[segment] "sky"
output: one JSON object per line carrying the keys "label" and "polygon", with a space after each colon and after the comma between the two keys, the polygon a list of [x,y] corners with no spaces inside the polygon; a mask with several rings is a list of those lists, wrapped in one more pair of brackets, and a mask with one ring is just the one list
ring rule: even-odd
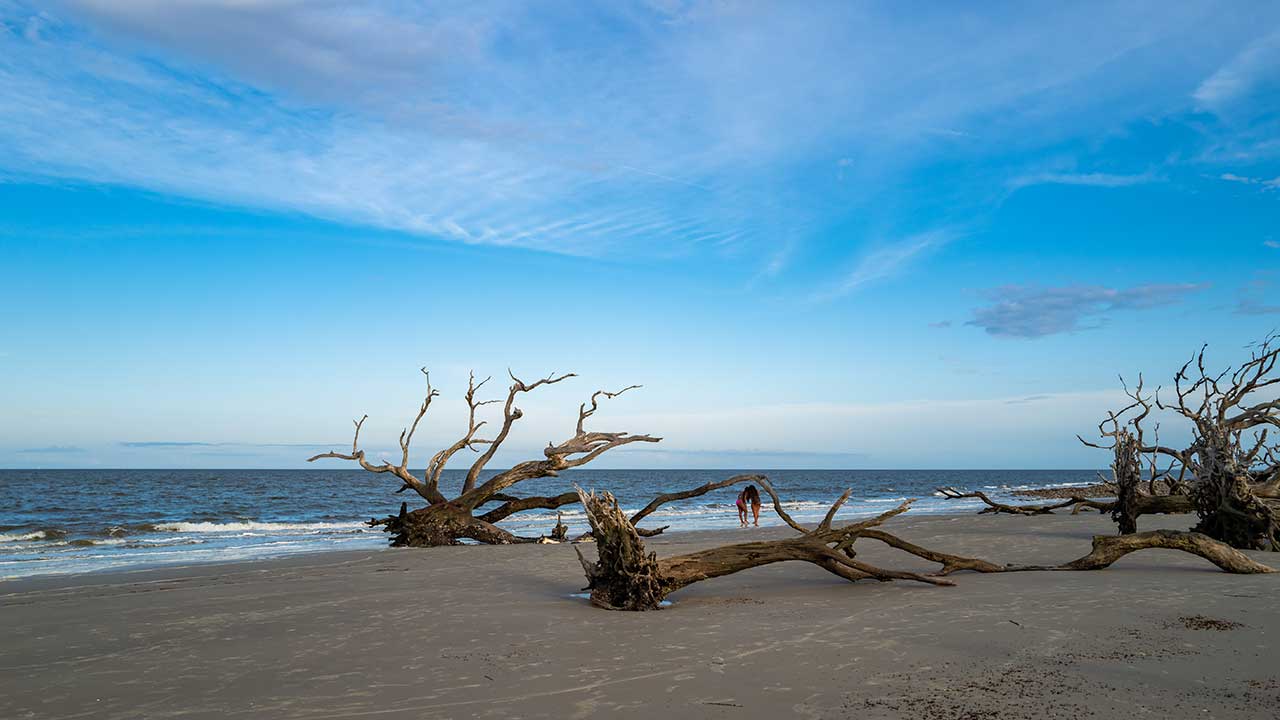
{"label": "sky", "polygon": [[663,436],[661,444],[624,447],[595,466],[645,468],[1104,468],[1108,456],[1078,443],[1121,399],[1119,374],[1162,384],[1203,343],[1223,367],[1280,324],[1280,11],[1273,2],[940,3],[922,2],[346,2],[283,0],[0,0],[0,467],[304,467],[308,454],[350,445],[351,419],[369,414],[362,438],[371,457],[389,456],[424,393],[423,366],[439,393],[415,441],[414,465],[463,434],[468,371],[501,396],[510,370],[525,380],[571,370],[580,376],[521,398],[524,415],[494,466],[532,458],[571,435],[578,405],[594,390],[644,385],[606,404],[590,427]]}

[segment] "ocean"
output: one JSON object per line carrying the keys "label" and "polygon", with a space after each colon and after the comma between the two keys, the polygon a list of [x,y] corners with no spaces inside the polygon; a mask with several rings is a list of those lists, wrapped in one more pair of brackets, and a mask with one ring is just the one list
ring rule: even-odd
{"label": "ocean", "polygon": [[[353,470],[0,470],[0,580],[39,575],[81,573],[117,569],[251,559],[336,549],[373,549],[385,547],[388,536],[365,526],[364,521],[396,512],[404,499],[413,507],[417,496],[393,493],[399,484],[388,476]],[[911,513],[977,512],[981,502],[944,500],[933,492],[938,485],[984,490],[994,498],[1008,498],[1015,489],[1090,484],[1098,476],[1095,470],[574,470],[557,477],[525,482],[514,490],[520,495],[556,494],[572,485],[611,491],[626,509],[639,509],[659,492],[688,489],[742,472],[759,472],[769,476],[789,512],[799,521],[817,521],[845,488],[853,487],[853,496],[840,513],[841,518],[871,517],[907,497],[920,497]],[[670,526],[670,531],[737,527],[736,486],[665,506],[641,523],[644,527]],[[557,511],[533,511],[500,523],[517,534],[535,536],[551,531]],[[572,534],[587,530],[580,507],[570,505],[560,510]],[[443,487],[460,487],[463,471],[445,471]],[[766,503],[760,524],[781,524]]]}

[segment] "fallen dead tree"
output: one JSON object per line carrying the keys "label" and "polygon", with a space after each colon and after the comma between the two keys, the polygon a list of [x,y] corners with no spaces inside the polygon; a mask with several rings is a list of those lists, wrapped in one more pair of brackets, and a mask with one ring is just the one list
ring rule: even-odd
{"label": "fallen dead tree", "polygon": [[[1102,513],[1115,513],[1120,505],[1119,501],[1089,498],[1075,495],[1064,498],[1060,503],[1013,505],[995,501],[981,491],[964,491],[951,487],[938,487],[935,491],[950,499],[966,499],[971,498],[981,500],[987,506],[979,510],[978,514],[999,514],[1036,515],[1051,514],[1056,510],[1070,508],[1073,515],[1087,509],[1097,510]],[[1174,514],[1189,513],[1194,511],[1188,496],[1139,495],[1131,500],[1131,510],[1135,515],[1148,514]]]}
{"label": "fallen dead tree", "polygon": [[[1276,572],[1240,552],[1199,533],[1160,530],[1117,537],[1094,537],[1093,550],[1082,558],[1057,566],[1001,565],[985,560],[954,555],[918,546],[877,528],[884,522],[909,510],[912,499],[874,518],[837,526],[833,523],[836,513],[852,493],[848,490],[833,504],[817,527],[806,528],[788,515],[772,486],[766,481],[760,483],[772,500],[775,511],[800,537],[733,544],[664,559],[646,550],[640,535],[609,492],[577,491],[596,539],[597,559],[591,562],[576,548],[593,605],[612,610],[653,610],[670,594],[694,583],[778,562],[806,561],[849,581],[872,579],[880,581],[907,580],[942,586],[955,585],[943,576],[962,570],[984,573],[1035,571],[1074,571],[1103,569],[1128,553],[1151,548],[1180,550],[1203,557],[1227,572],[1244,574]],[[872,539],[942,566],[936,574],[925,574],[881,568],[857,559],[853,543],[862,538]]]}
{"label": "fallen dead tree", "polygon": [[980,510],[978,514],[1004,514],[1033,515],[1050,514],[1055,510],[1071,507],[1082,506],[1090,506],[1100,510],[1104,505],[1109,508],[1110,504],[1097,502],[1088,498],[1076,496],[1069,497],[1058,503],[1048,504],[1036,504],[1014,505],[997,502],[981,491],[963,491],[950,486],[936,488],[937,492],[949,499],[978,499],[988,506]]}
{"label": "fallen dead tree", "polygon": [[[458,544],[463,538],[487,544],[535,543],[539,538],[518,536],[497,524],[523,511],[553,509],[578,501],[578,494],[572,491],[550,496],[514,496],[508,491],[519,484],[537,478],[558,477],[561,471],[585,465],[610,450],[635,442],[656,443],[661,439],[650,435],[586,430],[584,423],[598,411],[600,399],[611,399],[640,386],[634,385],[612,392],[601,390],[592,394],[588,403],[581,404],[574,434],[563,442],[547,444],[542,459],[523,461],[482,481],[482,473],[523,413],[515,402],[523,394],[576,376],[572,373],[549,376],[528,384],[513,375],[503,406],[502,425],[491,438],[478,437],[486,422],[476,417],[482,407],[503,401],[477,399],[477,394],[490,378],[477,382],[472,374],[464,397],[469,409],[468,428],[460,439],[433,455],[421,477],[409,469],[411,443],[421,421],[439,392],[432,388],[426,368],[421,371],[427,378],[426,394],[412,423],[399,436],[400,461],[371,463],[360,445],[360,431],[368,415],[354,422],[355,430],[350,453],[331,451],[310,457],[307,462],[328,458],[356,461],[367,472],[391,475],[402,484],[397,493],[411,490],[426,502],[426,506],[410,510],[407,503],[402,503],[398,514],[368,521],[391,534],[391,546],[423,547]],[[661,495],[633,517],[636,523],[667,502],[694,497],[735,484],[755,481],[759,476],[741,475],[686,491]],[[460,490],[452,497],[446,496],[440,480],[449,461],[463,449],[479,454],[467,471]],[[650,537],[666,528],[634,531]],[[563,538],[568,531],[555,528],[552,533]]]}

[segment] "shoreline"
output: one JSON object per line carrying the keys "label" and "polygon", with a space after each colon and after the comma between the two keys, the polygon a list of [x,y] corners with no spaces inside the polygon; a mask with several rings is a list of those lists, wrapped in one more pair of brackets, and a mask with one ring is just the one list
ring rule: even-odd
{"label": "shoreline", "polygon": [[[650,716],[692,717],[1025,718],[1130,717],[1267,717],[1280,700],[1280,622],[1273,610],[1280,575],[1228,576],[1199,558],[1165,551],[1138,552],[1104,571],[952,575],[957,587],[940,588],[904,582],[844,582],[804,563],[781,563],[697,584],[672,595],[673,607],[650,613],[609,613],[572,596],[584,583],[575,552],[562,544],[322,552],[276,559],[22,579],[0,584],[0,717],[151,717],[394,718]],[[1003,562],[1060,563],[1088,553],[1091,535],[1114,532],[1110,519],[1096,514],[1022,517],[956,514],[895,517],[885,529],[937,549]],[[662,557],[725,543],[789,535],[784,528],[671,532],[645,542]],[[859,557],[895,568],[928,571],[935,567],[874,543],[858,543]],[[1187,526],[1186,516],[1143,518],[1143,529]],[[1268,553],[1248,553],[1273,567],[1280,563]]]}
{"label": "shoreline", "polygon": [[[268,556],[206,561],[142,564],[123,567],[109,567],[73,572],[36,574],[0,578],[0,599],[11,588],[43,580],[48,582],[39,584],[55,587],[77,580],[117,576],[131,576],[139,574],[156,574],[158,580],[169,579],[171,570],[174,577],[186,577],[203,571],[222,572],[236,569],[257,570],[255,566],[262,565],[264,571],[276,565],[290,566],[294,560],[301,561],[318,556],[344,558],[365,556],[386,551],[448,551],[452,548],[394,548],[385,543],[376,546],[354,549],[338,549],[317,544],[315,548]],[[750,528],[709,528],[669,529],[657,536],[645,539],[646,546],[657,548],[665,544],[681,546],[692,544],[723,544],[785,537],[794,533],[775,515],[771,515],[769,524]],[[976,512],[909,512],[897,522],[931,519],[953,520],[976,516]],[[863,513],[855,516],[840,515],[839,520],[847,522],[872,515]],[[379,530],[366,531],[385,540],[386,534]],[[514,547],[464,544],[454,547]],[[543,547],[556,544],[570,546],[572,542],[542,543]],[[980,502],[967,503],[975,509],[983,507]],[[771,511],[767,504],[761,515]],[[594,544],[589,542],[581,545],[589,547]]]}
{"label": "shoreline", "polygon": [[[357,470],[225,471],[0,472],[0,483],[17,503],[0,511],[0,577],[8,580],[34,575],[65,574],[282,556],[332,549],[369,549],[382,545],[382,532],[367,527],[368,518],[392,513],[399,504],[384,479]],[[964,485],[1007,499],[1010,489],[1080,484],[1097,474],[1083,471],[849,471],[774,471],[790,514],[804,522],[817,522],[845,488],[854,487],[855,494],[841,511],[841,518],[871,516],[906,497],[919,497],[912,514],[965,512],[968,506],[939,497],[934,490],[941,485]],[[586,487],[608,487],[627,509],[639,510],[659,491],[723,480],[724,470],[639,471],[575,470],[572,480]],[[733,491],[727,490],[665,505],[648,518],[649,526],[688,530],[732,528],[737,525]],[[561,513],[573,536],[586,530],[585,516],[576,504],[554,510],[534,509],[503,521],[501,526],[521,536],[548,534]],[[316,491],[303,504],[281,503],[280,485],[304,481]],[[51,504],[43,501],[71,481],[87,491],[66,502]],[[559,495],[568,479],[536,480],[528,493]],[[193,502],[166,489],[175,485],[186,487],[200,499]],[[454,487],[464,479],[457,473],[444,479]]]}

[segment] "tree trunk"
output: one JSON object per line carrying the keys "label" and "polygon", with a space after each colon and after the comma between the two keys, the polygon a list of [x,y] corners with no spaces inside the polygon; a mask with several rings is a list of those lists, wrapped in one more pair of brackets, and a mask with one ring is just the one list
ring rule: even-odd
{"label": "tree trunk", "polygon": [[803,533],[799,538],[734,544],[660,560],[646,549],[635,527],[622,512],[611,494],[579,491],[596,543],[598,558],[593,564],[575,547],[587,578],[593,604],[611,610],[657,610],[665,596],[693,583],[787,560],[809,562],[850,581],[868,578],[880,580],[908,579],[935,585],[953,585],[950,581],[920,574],[881,569],[856,560],[847,548],[858,533],[906,510],[910,501],[876,518],[833,529],[831,523],[836,511],[850,495],[849,491],[833,505],[826,518],[813,530],[805,530],[782,511],[780,501],[767,481],[760,483],[773,498],[775,510],[792,526]]}
{"label": "tree trunk", "polygon": [[[663,559],[645,549],[642,539],[609,493],[578,491],[597,542],[598,559],[592,563],[575,547],[587,579],[592,603],[605,609],[638,611],[658,609],[666,596],[693,583],[777,562],[807,561],[850,581],[907,579],[937,585],[955,584],[937,576],[963,570],[987,573],[1034,571],[1078,571],[1103,569],[1130,552],[1154,548],[1178,550],[1203,557],[1227,572],[1244,574],[1276,572],[1222,543],[1195,532],[1160,530],[1117,536],[1095,536],[1091,553],[1067,564],[1047,566],[1006,565],[934,551],[897,538],[875,527],[907,509],[912,501],[872,519],[832,529],[833,516],[850,494],[848,490],[832,507],[823,521],[811,531],[798,524],[785,513],[775,492],[767,482],[762,484],[774,501],[775,512],[802,536],[796,538],[735,544]],[[892,547],[942,565],[937,575],[927,575],[883,569],[856,560],[852,548],[854,542],[863,537],[882,541]]]}
{"label": "tree trunk", "polygon": [[1112,518],[1117,524],[1121,535],[1137,533],[1138,501],[1139,495],[1138,490],[1142,479],[1141,456],[1141,444],[1134,435],[1126,429],[1117,433],[1112,467],[1114,483],[1117,489],[1117,499],[1112,511]]}
{"label": "tree trunk", "polygon": [[1253,560],[1237,550],[1200,533],[1169,530],[1156,530],[1119,537],[1094,536],[1093,549],[1087,556],[1051,569],[1066,570],[1094,570],[1106,568],[1125,555],[1144,549],[1170,549],[1191,553],[1210,561],[1226,572],[1236,574],[1272,573],[1276,570]]}

